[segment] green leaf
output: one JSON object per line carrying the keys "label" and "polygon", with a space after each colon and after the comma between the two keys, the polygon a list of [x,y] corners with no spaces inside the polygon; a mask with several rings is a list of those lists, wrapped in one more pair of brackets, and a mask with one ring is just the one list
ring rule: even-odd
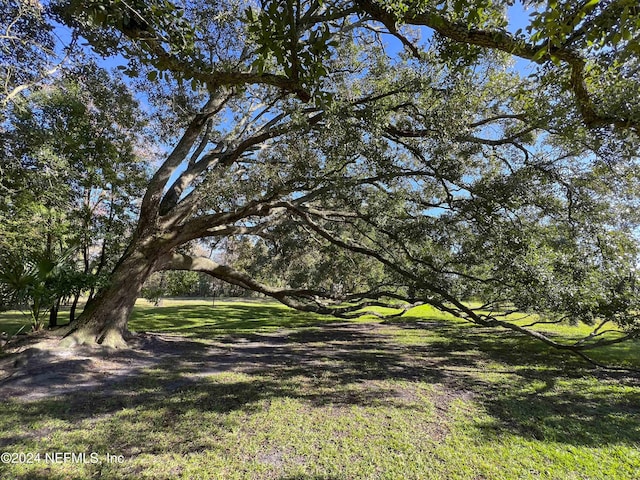
{"label": "green leaf", "polygon": [[537,61],[543,58],[546,53],[547,55],[547,47],[545,46],[536,52],[532,58],[533,61]]}

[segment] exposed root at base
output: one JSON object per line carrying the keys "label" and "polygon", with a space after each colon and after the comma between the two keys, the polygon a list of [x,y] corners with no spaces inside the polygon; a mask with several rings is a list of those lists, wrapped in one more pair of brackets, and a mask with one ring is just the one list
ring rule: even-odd
{"label": "exposed root at base", "polygon": [[73,327],[70,325],[64,325],[66,326],[57,327],[53,329],[49,329],[48,331],[51,336],[58,337],[65,337],[72,331]]}
{"label": "exposed root at base", "polygon": [[60,341],[60,346],[66,348],[72,348],[80,345],[99,346],[116,349],[123,349],[128,347],[127,343],[124,337],[120,332],[113,330],[108,330],[107,332],[97,333],[94,331],[88,331],[81,328],[66,336]]}
{"label": "exposed root at base", "polygon": [[121,333],[114,330],[109,330],[99,339],[98,343],[104,346],[111,348],[127,348],[127,343],[125,339]]}

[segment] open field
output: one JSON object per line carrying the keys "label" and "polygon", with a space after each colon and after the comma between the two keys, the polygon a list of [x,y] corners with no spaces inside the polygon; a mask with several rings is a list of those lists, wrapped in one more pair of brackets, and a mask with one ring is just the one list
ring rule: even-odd
{"label": "open field", "polygon": [[[140,301],[130,325],[140,333],[127,351],[78,350],[73,356],[57,351],[28,350],[16,369],[6,365],[13,357],[5,358],[5,377],[0,384],[0,452],[32,454],[32,463],[0,463],[1,479],[144,478],[227,479],[629,479],[640,478],[640,379],[629,374],[598,371],[578,358],[508,332],[477,328],[421,306],[402,318],[386,323],[373,318],[350,322],[300,313],[272,303],[167,301],[159,308]],[[600,351],[598,359],[640,368],[640,344],[634,343]],[[86,453],[86,461],[45,462],[45,454],[57,452]],[[0,330],[19,324],[13,313],[0,314]],[[574,327],[545,327],[557,335],[574,336]],[[122,461],[107,462],[105,454],[122,455]]]}

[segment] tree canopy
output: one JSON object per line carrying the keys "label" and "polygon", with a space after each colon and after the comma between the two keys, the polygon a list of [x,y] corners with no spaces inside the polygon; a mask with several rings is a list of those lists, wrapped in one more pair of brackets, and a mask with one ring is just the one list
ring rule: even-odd
{"label": "tree canopy", "polygon": [[[126,236],[130,234],[136,213],[136,204],[147,176],[147,165],[142,162],[136,150],[142,143],[143,125],[137,103],[121,82],[90,61],[67,68],[45,85],[33,89],[27,98],[18,98],[6,109],[2,141],[3,157],[0,187],[0,274],[12,292],[33,305],[42,304],[33,315],[34,328],[42,325],[37,311],[54,309],[62,297],[78,296],[82,287],[89,289],[102,281],[126,246]],[[34,289],[34,283],[43,285]]]}
{"label": "tree canopy", "polygon": [[[143,194],[138,222],[109,282],[70,330],[69,340],[122,345],[131,308],[146,279],[157,270],[193,270],[269,296],[295,308],[347,317],[361,315],[371,305],[391,305],[401,311],[423,302],[481,325],[509,328],[579,354],[598,345],[634,338],[639,334],[637,273],[638,127],[640,117],[638,59],[639,12],[633,1],[523,2],[532,12],[525,27],[510,31],[511,1],[336,1],[268,0],[257,2],[196,0],[179,6],[168,1],[69,1],[51,2],[47,13],[86,39],[97,54],[125,58],[121,70],[132,78],[128,83],[148,105],[148,120],[158,120],[155,139],[170,147]],[[548,321],[583,321],[595,326],[591,336],[566,345],[508,319],[507,313],[540,314]],[[229,265],[193,255],[186,246],[202,241],[233,240],[242,250]],[[616,325],[618,334],[603,340],[604,325]],[[513,59],[526,59],[533,68],[528,74]]]}

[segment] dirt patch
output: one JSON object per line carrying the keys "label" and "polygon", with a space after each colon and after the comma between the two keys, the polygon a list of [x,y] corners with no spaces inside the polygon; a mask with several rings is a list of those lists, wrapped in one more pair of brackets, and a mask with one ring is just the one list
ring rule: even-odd
{"label": "dirt patch", "polygon": [[[221,338],[217,341],[186,338],[178,335],[145,333],[136,335],[129,343],[129,348],[117,350],[84,346],[61,349],[58,337],[41,335],[14,347],[13,354],[0,359],[0,399],[27,402],[46,398],[96,392],[103,396],[115,391],[122,395],[122,383],[128,381],[133,384],[151,371],[161,372],[163,390],[168,393],[194,385],[205,377],[222,372],[236,372],[253,373],[272,378],[274,382],[284,382],[292,378],[306,378],[309,385],[309,401],[313,403],[360,404],[374,404],[381,401],[414,402],[415,394],[406,387],[399,386],[394,390],[366,387],[388,379],[408,381],[425,380],[439,384],[446,383],[446,373],[437,362],[430,362],[428,358],[415,358],[415,352],[394,343],[374,324],[335,324],[299,331],[284,330],[273,333]],[[435,406],[447,405],[456,394],[447,390]],[[336,390],[335,385],[351,386]],[[352,385],[361,385],[355,391]]]}
{"label": "dirt patch", "polygon": [[32,341],[13,348],[9,355],[0,360],[0,399],[10,399],[24,401],[36,400],[53,396],[63,395],[73,392],[101,389],[107,393],[109,385],[133,378],[144,370],[153,368],[176,359],[186,363],[206,347],[208,355],[223,353],[222,351],[203,342],[186,339],[178,336],[155,334],[141,334],[134,337],[130,343],[130,348],[119,350],[108,349],[100,347],[78,346],[71,348],[60,348],[59,343],[60,339],[52,336],[40,336]]}

